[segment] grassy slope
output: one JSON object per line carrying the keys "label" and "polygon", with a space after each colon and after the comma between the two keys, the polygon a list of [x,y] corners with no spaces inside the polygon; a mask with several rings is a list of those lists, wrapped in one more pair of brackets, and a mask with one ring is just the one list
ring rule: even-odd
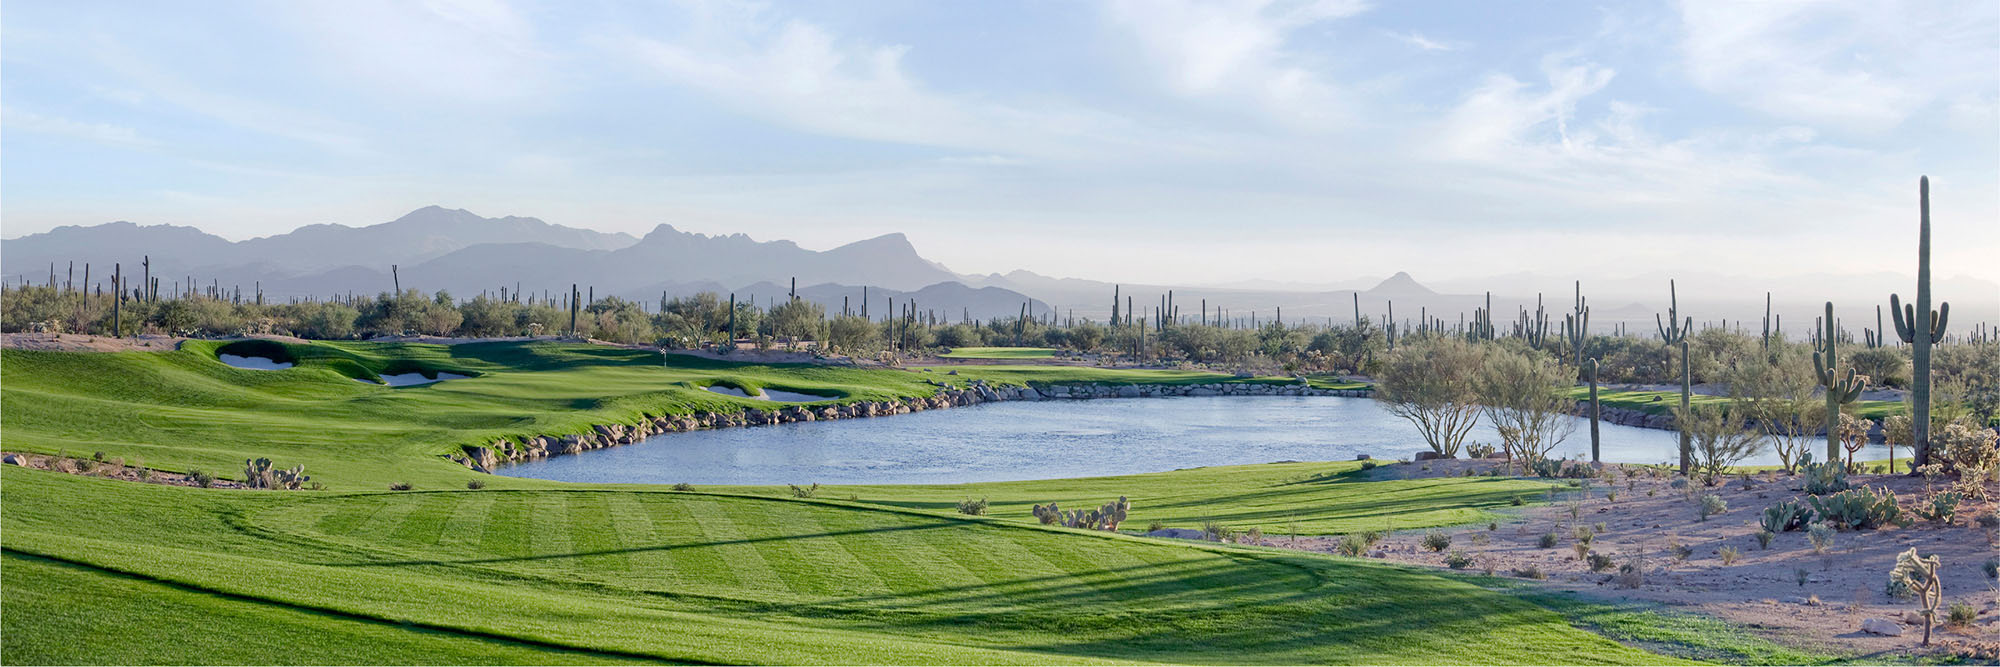
{"label": "grassy slope", "polygon": [[[827,497],[854,497],[863,502],[950,512],[961,498],[990,500],[989,516],[1032,523],[1031,505],[1054,501],[1062,508],[1088,509],[1125,495],[1134,503],[1125,528],[1141,529],[1156,521],[1175,527],[1196,528],[1209,519],[1243,531],[1256,526],[1269,535],[1297,534],[1318,535],[1387,529],[1392,530],[1496,521],[1515,497],[1536,501],[1549,485],[1540,481],[1480,477],[1380,481],[1355,462],[1223,466],[1124,476],[945,485],[858,485],[829,487],[820,492]],[[757,487],[738,487],[725,489],[758,493]]]}
{"label": "grassy slope", "polygon": [[[981,663],[1160,662],[1656,662],[1660,658],[1572,628],[1548,609],[1428,573],[1321,556],[1196,546],[832,502],[687,493],[578,490],[339,494],[204,491],[113,482],[8,468],[3,474],[10,508],[2,520],[9,551],[74,561],[218,593],[471,638],[509,637],[539,644],[693,661],[812,663],[927,662]],[[27,596],[8,587],[7,613],[47,618],[79,600]],[[108,657],[81,645],[68,658]],[[1436,641],[1478,634],[1480,642]]]}
{"label": "grassy slope", "polygon": [[[1654,414],[1668,414],[1679,402],[1679,391],[1614,391],[1600,389],[1599,402],[1604,406],[1638,410]],[[1904,413],[1903,404],[1899,401],[1858,401],[1851,405],[1857,416],[1878,420],[1888,416]],[[1727,397],[1695,395],[1690,398],[1693,403],[1720,403],[1728,401]],[[1572,395],[1579,400],[1586,400],[1588,396],[1588,387],[1579,387],[1572,390]]]}
{"label": "grassy slope", "polygon": [[963,347],[938,356],[945,358],[986,359],[1040,359],[1053,357],[1057,350],[1053,348],[1027,347]]}
{"label": "grassy slope", "polygon": [[[1661,659],[1572,628],[1545,608],[1424,572],[1331,557],[1158,542],[927,511],[975,489],[855,487],[865,500],[913,508],[762,497],[590,488],[484,476],[494,487],[480,492],[356,493],[406,479],[425,489],[457,488],[476,475],[435,455],[502,434],[557,432],[644,413],[765,406],[700,390],[709,383],[775,387],[861,399],[929,393],[931,374],[699,362],[602,347],[520,344],[457,346],[323,344],[293,348],[301,367],[275,372],[236,370],[213,361],[212,348],[196,342],[181,352],[106,354],[0,352],[6,449],[82,453],[98,450],[172,470],[198,465],[233,474],[248,455],[305,464],[332,492],[284,493],[204,490],[111,482],[8,467],[4,470],[7,634],[0,663],[176,661],[144,638],[175,633],[209,613],[223,614],[215,632],[189,631],[194,641],[229,634],[307,632],[326,652],[304,661],[421,662],[564,662],[613,656],[544,652],[555,646],[696,662],[1089,662],[1656,662]],[[1053,499],[1093,504],[1124,492],[1171,517],[1208,518],[1272,527],[1279,512],[1324,529],[1373,528],[1389,514],[1379,503],[1401,503],[1400,525],[1451,523],[1485,515],[1511,482],[1482,480],[1463,488],[1364,485],[1337,464],[1198,469],[1169,475],[976,486],[1012,515],[1020,504]],[[135,624],[103,642],[15,641],[101,616]],[[362,384],[350,378],[411,370],[477,373],[475,378],[400,390]],[[1177,372],[1081,369],[1107,381],[1237,382],[1231,377]],[[291,662],[253,642],[210,650],[208,661]],[[349,638],[395,635],[342,649]]]}

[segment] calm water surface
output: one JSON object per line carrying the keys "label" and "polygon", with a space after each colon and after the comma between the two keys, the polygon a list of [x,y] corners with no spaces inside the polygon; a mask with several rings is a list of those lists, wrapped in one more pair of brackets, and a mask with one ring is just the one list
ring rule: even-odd
{"label": "calm water surface", "polygon": [[[524,463],[496,471],[504,475],[576,482],[619,483],[768,484],[950,483],[1042,479],[1155,472],[1191,467],[1296,460],[1343,460],[1365,453],[1382,460],[1405,457],[1427,449],[1413,427],[1371,399],[1336,397],[1180,397],[1163,398],[991,403],[895,416],[663,434],[635,444]],[[1675,459],[1676,433],[1602,423],[1603,457],[1608,462],[1659,463]],[[1588,421],[1577,419],[1578,427],[1555,452],[1575,458],[1589,458]],[[1497,436],[1483,420],[1466,441],[1498,442]],[[1876,445],[1862,454],[1869,459],[1885,459],[1887,451]],[[1746,463],[1778,463],[1768,449]]]}

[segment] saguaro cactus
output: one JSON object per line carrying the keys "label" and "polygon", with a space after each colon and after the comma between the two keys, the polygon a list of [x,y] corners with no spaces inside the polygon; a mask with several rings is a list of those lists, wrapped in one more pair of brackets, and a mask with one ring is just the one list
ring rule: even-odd
{"label": "saguaro cactus", "polygon": [[[1689,359],[1690,348],[1687,340],[1692,327],[1692,316],[1681,319],[1677,307],[1677,286],[1670,279],[1670,307],[1663,323],[1656,313],[1656,325],[1663,341],[1670,347],[1678,345],[1680,349],[1682,376],[1682,386],[1679,415],[1689,414],[1691,399],[1691,369]],[[1692,466],[1692,450],[1691,435],[1686,425],[1677,416],[1676,423],[1679,434],[1680,473],[1684,476],[1688,474]]]}
{"label": "saguaro cactus", "polygon": [[1826,410],[1824,425],[1827,442],[1828,462],[1838,462],[1842,450],[1837,431],[1840,406],[1857,400],[1866,378],[1857,376],[1854,368],[1849,368],[1844,379],[1838,377],[1836,337],[1832,302],[1827,302],[1821,332],[1815,345],[1814,364],[1819,383],[1825,388]]}
{"label": "saguaro cactus", "polygon": [[1599,398],[1598,371],[1598,360],[1592,359],[1583,363],[1583,370],[1589,385],[1589,409],[1592,462],[1601,462],[1600,449],[1600,433],[1599,426],[1601,415],[1601,408]]}
{"label": "saguaro cactus", "polygon": [[1891,294],[1891,311],[1900,340],[1912,345],[1912,361],[1913,373],[1911,389],[1913,408],[1912,433],[1915,451],[1912,468],[1929,464],[1931,456],[1930,425],[1931,347],[1943,337],[1948,322],[1949,304],[1943,302],[1935,312],[1931,308],[1930,275],[1930,223],[1927,176],[1920,179],[1920,232],[1917,300],[1913,308],[1901,305],[1898,295]]}
{"label": "saguaro cactus", "polygon": [[1565,316],[1563,327],[1563,336],[1569,342],[1572,353],[1571,360],[1581,366],[1583,362],[1583,354],[1588,335],[1589,308],[1586,304],[1586,299],[1580,295],[1580,281],[1578,281],[1575,301],[1572,313]]}

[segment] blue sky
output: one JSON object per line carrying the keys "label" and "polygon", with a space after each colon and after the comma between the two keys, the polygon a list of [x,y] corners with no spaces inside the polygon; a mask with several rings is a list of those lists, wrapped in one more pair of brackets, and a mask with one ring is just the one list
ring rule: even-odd
{"label": "blue sky", "polygon": [[656,224],[825,246],[900,230],[928,256],[967,273],[1025,268],[1052,275],[1181,283],[1259,278],[1328,283],[1397,270],[1446,279],[1529,270],[1558,274],[1671,270],[1804,273],[1864,265],[1904,270],[1915,244],[1915,177],[1932,176],[1940,270],[2000,281],[2000,276],[2000,3],[1185,2],[1181,0],[1082,2],[538,3],[483,0],[198,3],[16,2],[0,18],[0,219],[6,237],[109,220],[195,225],[238,240],[321,222],[369,225],[431,203],[639,234]]}

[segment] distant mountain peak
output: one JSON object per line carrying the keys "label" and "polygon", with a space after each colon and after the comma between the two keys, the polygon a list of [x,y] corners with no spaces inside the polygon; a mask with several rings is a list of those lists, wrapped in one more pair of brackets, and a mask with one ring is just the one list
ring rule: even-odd
{"label": "distant mountain peak", "polygon": [[1420,295],[1425,296],[1436,295],[1437,293],[1419,283],[1406,272],[1399,271],[1367,291],[1370,293],[1404,295]]}

